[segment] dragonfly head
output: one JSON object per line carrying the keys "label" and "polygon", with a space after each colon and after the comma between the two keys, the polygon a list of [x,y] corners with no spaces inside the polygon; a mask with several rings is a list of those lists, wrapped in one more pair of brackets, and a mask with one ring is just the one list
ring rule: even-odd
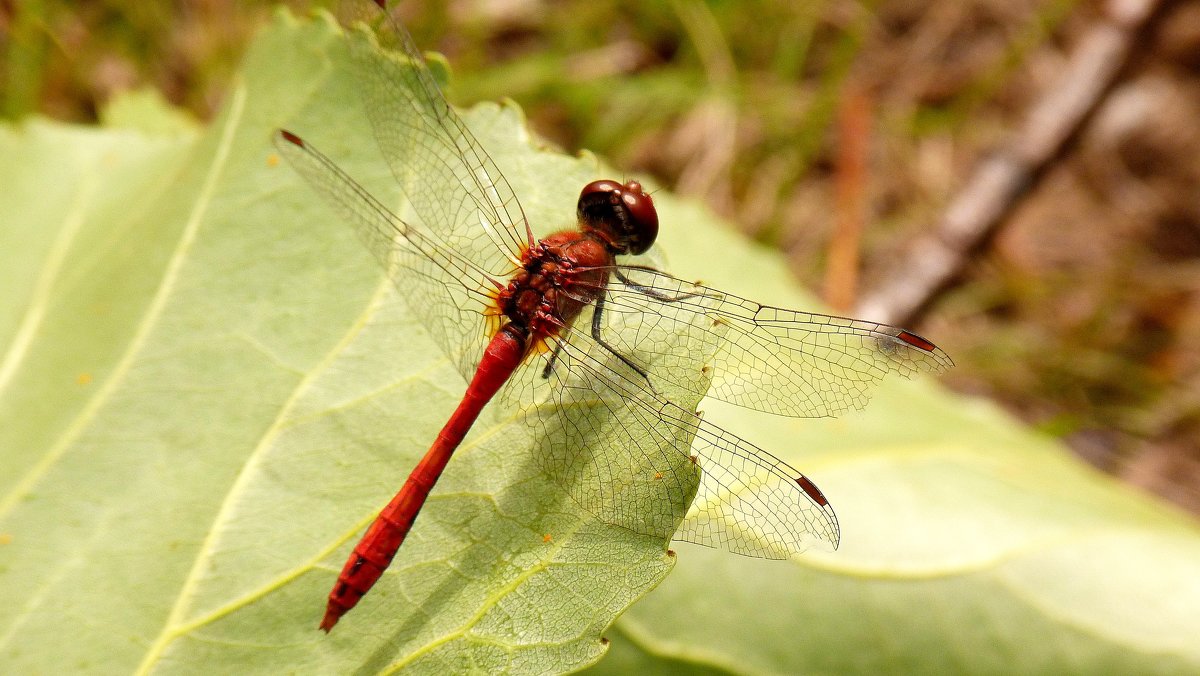
{"label": "dragonfly head", "polygon": [[658,217],[651,196],[643,191],[641,184],[634,180],[622,184],[612,180],[597,180],[584,187],[579,198],[577,212],[581,227],[600,236],[616,254],[638,255],[647,251],[656,239],[658,231]]}

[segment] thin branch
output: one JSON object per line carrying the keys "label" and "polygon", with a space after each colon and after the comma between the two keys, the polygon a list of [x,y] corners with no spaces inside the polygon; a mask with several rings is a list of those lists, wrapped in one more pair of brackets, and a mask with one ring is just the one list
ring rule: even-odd
{"label": "thin branch", "polygon": [[947,207],[936,229],[915,243],[900,260],[883,285],[860,302],[855,315],[893,324],[908,324],[964,268],[970,254],[990,238],[1023,196],[1027,193],[1102,102],[1131,54],[1133,43],[1159,5],[1159,0],[1109,0],[1105,7],[1105,17],[1092,27],[1080,42],[1060,78],[1031,108],[1024,123],[1007,146],[983,160]]}

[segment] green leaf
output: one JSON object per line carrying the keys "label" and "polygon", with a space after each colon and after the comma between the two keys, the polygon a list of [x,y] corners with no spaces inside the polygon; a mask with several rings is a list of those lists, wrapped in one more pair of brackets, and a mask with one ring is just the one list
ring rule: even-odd
{"label": "green leaf", "polygon": [[[602,525],[582,514],[513,446],[523,433],[511,421],[485,415],[454,459],[389,573],[328,638],[316,630],[329,588],[359,532],[402,482],[461,396],[463,381],[406,313],[352,233],[271,153],[270,131],[283,125],[305,134],[384,201],[395,193],[346,73],[345,45],[329,20],[299,22],[282,15],[255,43],[221,117],[201,135],[151,100],[117,107],[104,131],[37,122],[0,130],[0,214],[0,468],[0,662],[11,672],[191,672],[557,671],[582,667],[605,653],[601,633],[625,607],[654,588],[673,567],[660,542]],[[1200,540],[1194,521],[1116,485],[983,405],[948,396],[925,383],[891,382],[867,411],[836,421],[784,420],[705,403],[706,417],[787,459],[814,478],[839,510],[843,549],[793,562],[763,561],[683,545],[673,574],[606,633],[620,648],[598,668],[752,671],[1194,671],[1199,660]],[[765,302],[804,307],[777,256],[747,246],[701,209],[656,193],[672,270]],[[467,116],[542,231],[570,224],[579,187],[602,172],[597,161],[538,150],[513,107],[481,106]]]}

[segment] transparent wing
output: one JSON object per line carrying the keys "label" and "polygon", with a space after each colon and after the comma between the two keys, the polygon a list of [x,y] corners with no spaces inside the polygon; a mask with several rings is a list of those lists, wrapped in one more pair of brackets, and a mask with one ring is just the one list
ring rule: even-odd
{"label": "transparent wing", "polygon": [[[767,306],[649,269],[635,266],[614,266],[611,270],[599,335],[603,341],[644,369],[655,389],[674,387],[703,395],[706,381],[689,372],[662,366],[671,362],[657,357],[695,350],[698,345],[715,345],[709,396],[740,406],[769,413],[799,417],[831,417],[866,405],[872,387],[890,373],[910,377],[921,372],[941,372],[953,364],[944,351],[914,333],[888,325]],[[685,340],[680,337],[680,326],[690,327]]]}
{"label": "transparent wing", "polygon": [[352,13],[360,15],[370,12],[374,31],[359,23],[349,31],[359,78],[359,91],[374,134],[392,172],[424,227],[439,236],[444,245],[462,253],[490,272],[501,276],[510,272],[520,253],[534,242],[523,210],[509,184],[488,154],[444,98],[424,60],[405,29],[389,13],[366,1],[352,2]]}
{"label": "transparent wing", "polygon": [[352,225],[359,238],[388,273],[412,312],[417,313],[434,339],[468,379],[478,365],[487,342],[487,316],[491,309],[495,283],[489,273],[426,230],[401,220],[315,148],[291,132],[278,131],[273,141],[278,151],[312,188]]}
{"label": "transparent wing", "polygon": [[[547,474],[559,482],[582,507],[604,521],[641,533],[723,548],[739,554],[768,558],[787,558],[818,543],[836,547],[841,536],[834,512],[812,482],[782,460],[723,430],[672,401],[676,395],[694,402],[698,396],[669,386],[659,393],[647,388],[644,378],[589,336],[586,315],[530,368],[522,370],[503,396],[522,403],[539,464]],[[692,344],[696,351],[635,355],[660,370],[695,373],[701,379],[719,341]],[[689,344],[690,326],[675,324],[681,344]]]}

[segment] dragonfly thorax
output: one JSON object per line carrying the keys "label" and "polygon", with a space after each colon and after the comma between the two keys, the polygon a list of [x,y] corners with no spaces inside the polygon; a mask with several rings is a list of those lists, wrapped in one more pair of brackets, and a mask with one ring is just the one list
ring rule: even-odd
{"label": "dragonfly thorax", "polygon": [[572,323],[584,306],[594,301],[603,291],[607,275],[606,268],[614,261],[605,242],[580,231],[563,231],[543,239],[523,254],[523,268],[512,276],[506,288],[498,294],[497,303],[500,311],[512,325],[525,329],[534,340],[557,334]]}

